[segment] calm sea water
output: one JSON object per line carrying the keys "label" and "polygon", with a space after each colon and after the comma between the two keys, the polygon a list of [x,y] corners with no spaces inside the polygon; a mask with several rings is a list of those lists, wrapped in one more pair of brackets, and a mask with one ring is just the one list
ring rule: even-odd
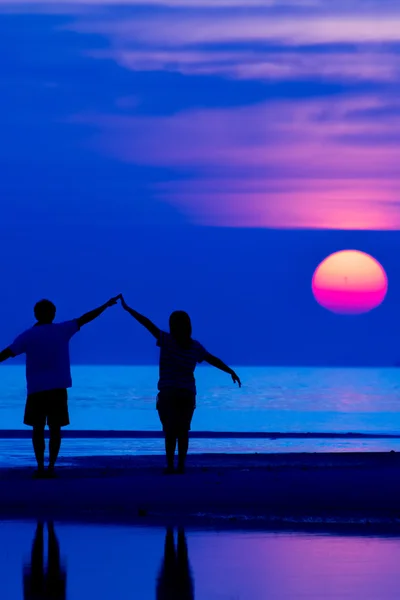
{"label": "calm sea water", "polygon": [[[242,390],[235,387],[228,376],[212,368],[200,367],[197,371],[198,395],[197,408],[193,422],[193,430],[305,432],[321,431],[332,432],[400,432],[400,369],[337,369],[236,367],[243,381]],[[155,406],[157,367],[73,366],[74,386],[70,393],[71,426],[75,429],[126,429],[159,430],[160,426]],[[343,440],[328,441],[308,440],[261,441],[243,440],[193,440],[191,447],[193,452],[216,451],[239,452],[268,451],[381,450],[400,449],[399,441],[370,441],[366,442]],[[21,429],[25,397],[24,368],[19,366],[0,366],[0,429]],[[162,452],[162,440],[111,440],[106,442],[65,440],[64,453],[91,454],[122,452]],[[30,445],[25,441],[0,441],[0,463],[31,455]]]}
{"label": "calm sea water", "polygon": [[[255,600],[333,599],[398,600],[400,585],[400,539],[396,538],[293,534],[258,532],[180,530],[170,531],[160,528],[145,528],[114,526],[56,524],[49,549],[47,527],[42,528],[35,523],[2,522],[0,526],[1,597],[11,600],[34,597],[65,598],[72,600],[91,598],[98,600],[137,598],[145,600]],[[48,596],[39,595],[47,576]],[[37,544],[32,546],[36,535]]]}

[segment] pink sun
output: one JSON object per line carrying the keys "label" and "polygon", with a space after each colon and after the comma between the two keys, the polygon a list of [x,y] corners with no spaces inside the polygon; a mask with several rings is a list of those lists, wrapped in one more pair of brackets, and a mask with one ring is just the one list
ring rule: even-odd
{"label": "pink sun", "polygon": [[320,305],[334,313],[343,314],[359,314],[367,312],[379,306],[383,301],[386,295],[388,287],[388,282],[386,274],[380,263],[371,256],[363,252],[355,250],[343,250],[330,255],[317,267],[312,280],[312,290],[315,298]]}

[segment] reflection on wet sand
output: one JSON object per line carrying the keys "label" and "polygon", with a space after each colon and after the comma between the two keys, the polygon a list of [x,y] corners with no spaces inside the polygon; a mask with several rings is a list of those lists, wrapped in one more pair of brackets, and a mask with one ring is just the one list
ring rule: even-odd
{"label": "reflection on wet sand", "polygon": [[24,566],[23,581],[24,600],[66,600],[66,571],[61,567],[59,545],[52,522],[47,523],[48,538],[47,567],[45,569],[44,548],[44,523],[38,522],[32,546],[30,563]]}
{"label": "reflection on wet sand", "polygon": [[185,533],[183,529],[179,528],[177,532],[177,543],[175,546],[174,528],[167,528],[165,539],[163,560],[157,581],[156,592],[156,600],[194,600],[194,585],[189,561],[187,543]]}

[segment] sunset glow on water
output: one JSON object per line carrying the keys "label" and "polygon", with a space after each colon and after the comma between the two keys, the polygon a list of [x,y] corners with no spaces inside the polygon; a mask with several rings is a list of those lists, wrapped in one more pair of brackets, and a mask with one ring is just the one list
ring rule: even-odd
{"label": "sunset glow on water", "polygon": [[50,549],[50,562],[48,562],[47,532],[44,526],[43,562],[35,560],[39,547],[33,552],[33,542],[39,529],[35,522],[1,522],[0,532],[3,542],[0,552],[0,560],[2,567],[2,589],[7,590],[7,600],[20,600],[23,584],[27,584],[30,576],[36,577],[36,587],[40,581],[40,573],[52,567],[53,585],[57,585],[57,579],[66,588],[68,600],[83,600],[90,596],[97,600],[122,599],[136,594],[143,600],[151,600],[169,598],[188,600],[253,599],[294,600],[308,598],[327,598],[333,600],[344,600],[362,598],[366,600],[397,600],[399,584],[398,563],[400,559],[400,540],[396,538],[307,534],[303,532],[286,534],[264,531],[177,529],[171,530],[161,527],[141,527],[87,524],[55,523],[54,530],[58,546],[59,556]]}

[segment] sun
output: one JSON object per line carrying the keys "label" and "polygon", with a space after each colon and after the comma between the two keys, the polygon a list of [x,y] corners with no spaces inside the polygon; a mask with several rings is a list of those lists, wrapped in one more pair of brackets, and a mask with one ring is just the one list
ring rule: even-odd
{"label": "sun", "polygon": [[379,306],[383,301],[386,295],[388,287],[388,281],[385,271],[379,262],[368,254],[357,250],[343,250],[332,254],[322,261],[315,271],[312,280],[312,290],[315,298],[320,305],[334,313],[351,315],[365,313]]}

